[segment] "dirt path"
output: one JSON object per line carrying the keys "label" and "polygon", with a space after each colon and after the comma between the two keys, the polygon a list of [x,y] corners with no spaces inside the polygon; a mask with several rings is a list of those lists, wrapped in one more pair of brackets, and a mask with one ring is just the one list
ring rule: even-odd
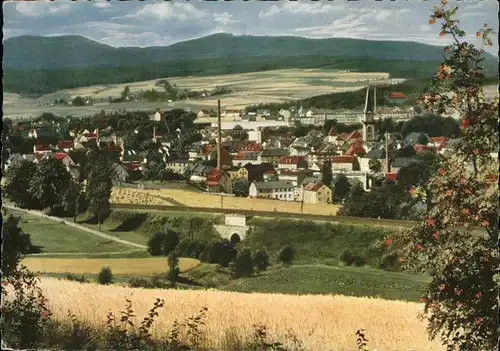
{"label": "dirt path", "polygon": [[100,237],[120,243],[126,245],[135,247],[137,248],[146,249],[148,248],[144,245],[137,244],[129,241],[123,240],[101,232],[94,230],[72,222],[59,218],[46,215],[37,211],[21,209],[7,204],[3,204],[3,207],[9,209],[26,213],[47,219],[59,222],[64,224],[78,229]]}

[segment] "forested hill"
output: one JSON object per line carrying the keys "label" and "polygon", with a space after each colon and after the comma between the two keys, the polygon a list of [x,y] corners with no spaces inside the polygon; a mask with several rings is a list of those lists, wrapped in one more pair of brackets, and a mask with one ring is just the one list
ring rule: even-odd
{"label": "forested hill", "polygon": [[[392,76],[411,78],[426,77],[435,72],[437,64],[441,61],[442,48],[413,42],[375,41],[336,38],[328,39],[309,39],[297,37],[277,37],[235,36],[227,34],[217,34],[164,47],[128,47],[116,48],[78,36],[62,36],[54,37],[26,36],[11,38],[4,41],[4,90],[11,92],[41,94],[61,89],[98,84],[123,83],[172,76],[225,74],[289,68],[330,68],[366,71],[389,72]],[[487,55],[488,75],[496,75],[498,71],[496,58]]]}

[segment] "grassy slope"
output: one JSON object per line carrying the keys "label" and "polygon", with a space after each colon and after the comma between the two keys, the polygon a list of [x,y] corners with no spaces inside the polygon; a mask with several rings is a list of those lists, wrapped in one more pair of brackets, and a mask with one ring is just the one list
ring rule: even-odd
{"label": "grassy slope", "polygon": [[33,245],[41,247],[43,253],[84,253],[125,252],[129,252],[133,250],[131,247],[105,239],[60,223],[35,216],[14,211],[7,211],[21,218],[20,222],[20,226],[24,232],[30,234]]}

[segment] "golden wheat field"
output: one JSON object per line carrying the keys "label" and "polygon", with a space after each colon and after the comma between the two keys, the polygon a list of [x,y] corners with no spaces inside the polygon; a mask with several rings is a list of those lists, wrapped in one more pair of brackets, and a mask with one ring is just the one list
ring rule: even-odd
{"label": "golden wheat field", "polygon": [[[85,274],[98,274],[102,267],[107,266],[111,268],[113,274],[127,275],[148,276],[155,274],[165,273],[168,269],[167,258],[121,258],[97,259],[81,258],[77,259],[65,258],[40,258],[31,257],[23,259],[22,263],[32,271],[43,273],[62,273]],[[179,266],[181,273],[190,270],[199,266],[200,262],[198,260],[190,258],[180,258]]]}
{"label": "golden wheat field", "polygon": [[[173,206],[174,202],[169,202],[169,197],[186,206],[191,207],[221,207],[221,196],[205,194],[176,189],[140,190],[138,189],[116,188],[112,190],[111,199],[111,203],[126,203]],[[223,207],[227,209],[248,210],[271,211],[291,213],[301,213],[301,203],[266,199],[245,198],[235,197],[223,197]],[[303,204],[303,213],[323,215],[336,215],[339,207],[331,204]]]}
{"label": "golden wheat field", "polygon": [[286,334],[292,333],[301,341],[306,349],[315,351],[330,350],[357,350],[355,331],[361,328],[365,328],[370,350],[421,350],[432,351],[445,349],[436,341],[428,341],[425,322],[418,320],[416,316],[423,308],[422,304],[369,298],[317,295],[298,296],[274,294],[249,294],[217,291],[191,290],[169,290],[129,288],[121,286],[104,286],[91,283],[85,284],[51,278],[42,278],[41,286],[49,301],[49,305],[56,318],[64,320],[70,310],[82,319],[97,327],[105,326],[107,311],[119,313],[124,307],[126,297],[131,298],[134,310],[140,318],[144,317],[152,306],[156,298],[165,299],[165,305],[159,312],[159,316],[152,328],[153,335],[158,338],[169,331],[175,319],[181,322],[194,315],[203,307],[208,307],[206,324],[203,328],[206,346],[222,350],[227,348],[227,340],[231,334],[233,341],[235,333],[241,341],[248,341],[254,331],[253,324],[261,323],[267,326],[269,334],[274,339],[284,340]]}

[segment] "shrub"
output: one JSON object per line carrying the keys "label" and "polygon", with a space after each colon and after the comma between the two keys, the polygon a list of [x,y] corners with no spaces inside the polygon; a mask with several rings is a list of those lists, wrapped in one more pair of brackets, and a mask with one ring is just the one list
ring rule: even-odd
{"label": "shrub", "polygon": [[179,234],[176,232],[170,230],[164,235],[163,240],[163,255],[168,256],[171,252],[175,250],[175,249],[179,243]]}
{"label": "shrub", "polygon": [[347,249],[345,250],[344,250],[341,256],[341,260],[343,261],[345,265],[350,266],[354,265],[357,266],[363,266],[366,262],[366,260],[361,256],[352,252],[351,250]]}
{"label": "shrub", "polygon": [[179,257],[189,257],[199,259],[204,262],[208,262],[201,259],[202,253],[206,250],[207,246],[206,242],[200,241],[194,241],[187,239],[185,239],[180,241],[180,242],[176,247],[175,251]]}
{"label": "shrub", "polygon": [[100,272],[98,276],[98,280],[99,284],[106,285],[111,284],[113,279],[112,272],[110,268],[108,267],[103,267]]}
{"label": "shrub", "polygon": [[51,312],[47,306],[47,300],[44,296],[42,291],[38,285],[38,280],[33,273],[29,272],[23,265],[9,276],[2,279],[2,286],[12,286],[13,290],[10,299],[5,298],[8,296],[6,288],[2,288],[1,326],[2,338],[2,345],[4,341],[11,347],[18,349],[39,349],[42,345],[44,336],[46,336],[51,316]]}
{"label": "shrub", "polygon": [[165,234],[160,232],[155,232],[150,238],[147,243],[148,251],[152,256],[158,256],[162,255],[163,251],[163,245],[165,238]]}
{"label": "shrub", "polygon": [[70,273],[65,276],[65,278],[66,280],[75,281],[82,283],[89,283],[89,282],[84,275],[77,275]]}
{"label": "shrub", "polygon": [[279,252],[278,257],[278,262],[288,265],[288,264],[292,264],[295,254],[293,247],[289,246],[286,246]]}
{"label": "shrub", "polygon": [[252,275],[254,271],[254,267],[251,253],[249,249],[245,249],[239,252],[234,262],[230,262],[230,268],[232,278],[248,277]]}
{"label": "shrub", "polygon": [[230,262],[232,262],[236,257],[238,253],[233,244],[229,240],[225,239],[221,241],[214,242],[208,247],[206,252],[203,253],[203,258],[205,258],[207,263],[215,263],[219,264],[223,267],[228,267]]}
{"label": "shrub", "polygon": [[257,250],[254,255],[253,258],[253,263],[255,268],[257,272],[261,272],[266,270],[268,268],[269,264],[269,259],[268,254],[266,250]]}
{"label": "shrub", "polygon": [[398,260],[398,256],[396,253],[392,253],[384,257],[381,263],[381,268],[385,270],[396,271],[400,270],[400,265]]}

